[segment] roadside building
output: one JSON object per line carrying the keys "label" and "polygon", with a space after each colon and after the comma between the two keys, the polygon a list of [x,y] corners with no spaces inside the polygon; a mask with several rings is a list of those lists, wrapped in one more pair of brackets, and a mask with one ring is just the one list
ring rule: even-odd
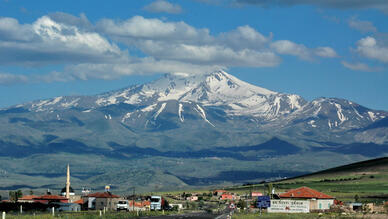
{"label": "roadside building", "polygon": [[101,210],[105,209],[104,208],[108,210],[115,210],[117,204],[120,199],[120,196],[116,195],[113,194],[109,192],[105,192],[101,193],[102,192],[98,192],[96,193],[90,194],[84,197],[84,201],[87,201],[88,203],[88,209]]}
{"label": "roadside building", "polygon": [[227,193],[225,193],[221,195],[220,200],[236,200],[236,196],[233,194]]}
{"label": "roadside building", "polygon": [[43,196],[38,196],[34,198],[33,197],[34,202],[38,202],[43,204],[60,203],[68,203],[68,199],[66,197],[55,195],[41,195]]}
{"label": "roadside building", "polygon": [[292,189],[286,192],[279,195],[280,199],[302,200],[308,200],[310,203],[310,211],[313,210],[325,210],[330,209],[330,206],[333,205],[335,198],[329,195],[320,192],[316,190],[312,189],[308,187],[299,187],[301,188]]}
{"label": "roadside building", "polygon": [[227,193],[227,191],[225,190],[215,190],[214,192],[213,190],[213,195],[215,196],[219,196],[218,197],[225,193]]}
{"label": "roadside building", "polygon": [[252,198],[256,198],[260,196],[262,196],[264,195],[260,192],[251,192],[251,196]]}
{"label": "roadside building", "polygon": [[354,202],[353,203],[349,203],[348,205],[351,210],[356,211],[362,211],[363,204],[362,203]]}
{"label": "roadside building", "polygon": [[193,196],[187,197],[186,200],[191,201],[198,201],[198,196],[194,195]]}
{"label": "roadside building", "polygon": [[32,203],[34,202],[34,198],[36,198],[39,196],[31,195],[26,195],[18,199],[18,202],[23,203]]}

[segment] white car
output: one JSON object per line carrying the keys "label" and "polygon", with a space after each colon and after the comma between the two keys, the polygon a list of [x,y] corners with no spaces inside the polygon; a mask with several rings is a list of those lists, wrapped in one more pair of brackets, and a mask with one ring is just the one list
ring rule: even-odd
{"label": "white car", "polygon": [[129,209],[130,209],[128,200],[119,200],[116,206],[117,211],[126,210],[124,211],[129,211]]}

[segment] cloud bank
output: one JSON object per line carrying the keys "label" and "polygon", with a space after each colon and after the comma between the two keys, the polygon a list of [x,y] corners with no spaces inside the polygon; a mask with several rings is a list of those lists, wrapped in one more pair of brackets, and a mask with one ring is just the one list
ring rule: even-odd
{"label": "cloud bank", "polygon": [[50,82],[54,81],[87,80],[92,78],[107,79],[115,79],[124,75],[139,74],[150,74],[172,72],[200,73],[233,67],[272,67],[281,64],[281,55],[289,55],[298,57],[303,60],[313,60],[319,58],[333,58],[338,56],[335,50],[326,46],[310,48],[302,44],[287,40],[274,40],[272,33],[267,36],[248,25],[238,27],[232,30],[214,35],[210,34],[210,30],[206,28],[196,28],[184,22],[171,22],[158,19],[135,16],[126,20],[103,19],[94,24],[90,23],[86,16],[82,13],[79,17],[64,13],[56,13],[43,16],[30,24],[22,24],[14,18],[0,18],[0,65],[39,66],[64,65],[63,71],[55,71],[46,75],[34,76],[13,77],[9,74],[3,74],[0,80],[4,83],[39,81]]}
{"label": "cloud bank", "polygon": [[303,5],[312,5],[325,8],[340,9],[369,9],[369,8],[381,10],[388,14],[388,2],[385,0],[233,0],[232,2],[237,5],[255,5],[263,7],[279,6],[286,7],[292,6]]}

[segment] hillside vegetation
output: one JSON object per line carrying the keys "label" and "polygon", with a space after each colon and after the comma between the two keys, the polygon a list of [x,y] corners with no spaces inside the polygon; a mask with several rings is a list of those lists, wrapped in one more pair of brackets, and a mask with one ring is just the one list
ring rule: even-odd
{"label": "hillside vegetation", "polygon": [[[272,182],[277,192],[280,192],[299,187],[306,186],[333,196],[342,201],[354,201],[356,194],[359,198],[359,201],[373,201],[378,202],[388,200],[388,157],[381,158],[354,163],[325,170],[297,177]],[[251,190],[265,191],[265,184],[263,184],[249,185],[232,188],[230,189],[241,192]]]}

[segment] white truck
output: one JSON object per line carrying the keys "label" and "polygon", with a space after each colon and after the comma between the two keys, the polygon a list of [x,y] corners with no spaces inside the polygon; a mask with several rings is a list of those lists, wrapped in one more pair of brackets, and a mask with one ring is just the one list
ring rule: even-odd
{"label": "white truck", "polygon": [[127,200],[119,200],[116,206],[117,211],[119,211],[123,210],[128,211],[130,210],[129,201]]}

